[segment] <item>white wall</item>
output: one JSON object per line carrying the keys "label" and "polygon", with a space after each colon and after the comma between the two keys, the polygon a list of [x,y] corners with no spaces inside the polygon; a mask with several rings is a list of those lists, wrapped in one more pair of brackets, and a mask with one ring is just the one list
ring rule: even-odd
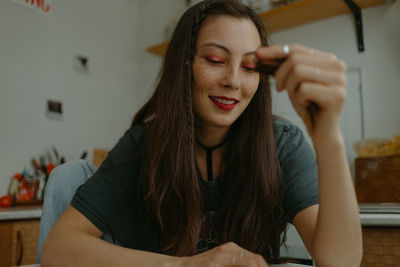
{"label": "white wall", "polygon": [[145,52],[146,48],[167,41],[166,36],[166,26],[170,20],[175,18],[184,12],[185,8],[185,0],[138,0],[138,8],[140,11],[138,14],[138,23],[139,27],[137,32],[138,58],[138,86],[141,90],[143,98],[146,99],[150,96],[154,89],[161,65],[162,62],[160,57]]}
{"label": "white wall", "polygon": [[[31,157],[38,157],[54,146],[69,160],[79,157],[83,150],[92,151],[94,147],[110,149],[129,126],[132,116],[140,103],[136,86],[136,60],[137,2],[133,0],[118,0],[110,1],[102,0],[68,1],[54,0],[51,14],[45,15],[14,4],[6,0],[1,0],[0,5],[0,195],[6,194],[10,179],[14,173],[21,172],[24,166],[29,167]],[[63,101],[64,117],[62,121],[49,119],[45,115],[47,99],[57,99]],[[88,55],[90,72],[87,76],[73,71],[73,59],[78,54]]]}

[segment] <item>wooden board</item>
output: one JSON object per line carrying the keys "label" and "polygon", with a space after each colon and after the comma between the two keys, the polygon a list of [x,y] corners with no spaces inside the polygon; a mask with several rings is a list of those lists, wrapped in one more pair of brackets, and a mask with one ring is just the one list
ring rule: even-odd
{"label": "wooden board", "polygon": [[[34,264],[36,261],[36,255],[38,236],[39,232],[40,220],[25,220],[15,221],[13,224],[13,232],[12,230],[13,235],[12,254],[12,266],[16,265],[19,258],[23,259],[22,260],[21,265],[25,265]],[[22,238],[18,241],[18,232],[20,232]],[[22,241],[22,246],[20,245]]]}
{"label": "wooden board", "polygon": [[109,150],[103,149],[94,149],[93,152],[93,163],[97,166],[99,167],[105,159],[107,157]]}
{"label": "wooden board", "polygon": [[36,253],[40,221],[39,219],[35,219],[31,220],[14,220],[0,221],[0,267],[16,266],[19,262],[23,265],[35,264],[36,260]]}
{"label": "wooden board", "polygon": [[12,229],[13,225],[12,222],[8,221],[0,221],[0,267],[7,267],[12,265],[12,235],[13,237]]}
{"label": "wooden board", "polygon": [[391,157],[358,158],[355,159],[355,183],[357,198],[359,203],[400,203],[400,156],[395,156]]}
{"label": "wooden board", "polygon": [[[270,10],[260,14],[261,19],[263,20],[267,28],[270,32],[274,32],[321,20],[344,14],[352,13],[343,0],[303,0],[278,8]],[[354,2],[362,9],[384,4],[387,0],[355,0]]]}
{"label": "wooden board", "polygon": [[169,43],[170,42],[163,42],[165,43],[158,44],[150,47],[146,49],[146,51],[157,56],[164,57],[165,54],[167,50]]}
{"label": "wooden board", "polygon": [[363,258],[360,267],[376,267],[380,266],[391,267],[399,266],[400,260],[400,228],[398,227],[389,228],[369,227],[363,227]]}

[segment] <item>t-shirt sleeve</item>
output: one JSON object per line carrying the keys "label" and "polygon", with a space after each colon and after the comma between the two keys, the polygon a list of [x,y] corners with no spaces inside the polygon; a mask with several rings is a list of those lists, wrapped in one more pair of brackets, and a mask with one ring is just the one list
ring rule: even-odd
{"label": "t-shirt sleeve", "polygon": [[287,122],[280,121],[274,124],[278,127],[277,132],[277,147],[285,185],[284,188],[284,212],[287,222],[293,223],[293,220],[297,213],[308,207],[319,203],[318,180],[318,173],[315,155],[313,151],[299,128]]}
{"label": "t-shirt sleeve", "polygon": [[132,129],[127,131],[114,148],[109,153],[103,163],[93,176],[78,188],[70,204],[81,213],[95,225],[98,229],[104,233],[109,233],[113,235],[113,230],[120,228],[120,223],[129,220],[126,216],[130,216],[133,209],[132,204],[136,202],[138,196],[137,187],[137,181],[136,177],[140,168],[140,155],[139,150],[135,141],[135,130]]}

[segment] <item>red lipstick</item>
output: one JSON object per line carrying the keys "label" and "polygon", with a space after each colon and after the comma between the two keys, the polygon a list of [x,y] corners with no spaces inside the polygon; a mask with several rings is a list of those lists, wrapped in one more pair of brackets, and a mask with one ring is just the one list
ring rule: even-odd
{"label": "red lipstick", "polygon": [[[230,110],[234,109],[236,105],[239,101],[237,99],[225,97],[223,96],[210,96],[211,101],[218,107],[224,110],[230,111]],[[234,102],[232,103],[221,103],[227,101]]]}

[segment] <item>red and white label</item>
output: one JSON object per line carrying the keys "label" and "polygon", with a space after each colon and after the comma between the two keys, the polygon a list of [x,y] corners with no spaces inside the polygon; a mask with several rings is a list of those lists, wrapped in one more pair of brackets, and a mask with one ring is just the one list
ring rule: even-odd
{"label": "red and white label", "polygon": [[46,14],[50,13],[50,12],[52,8],[52,0],[8,0],[11,2],[22,6],[36,11],[42,13],[46,13]]}

